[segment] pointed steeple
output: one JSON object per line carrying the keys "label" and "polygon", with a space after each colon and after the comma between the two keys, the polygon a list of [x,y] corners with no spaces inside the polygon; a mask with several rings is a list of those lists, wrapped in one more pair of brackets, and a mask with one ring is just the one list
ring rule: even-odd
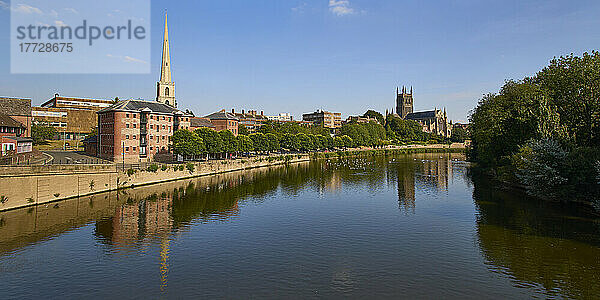
{"label": "pointed steeple", "polygon": [[167,15],[165,10],[165,22],[163,43],[163,47],[161,69],[161,74],[159,82],[157,82],[157,96],[156,100],[161,103],[169,105],[173,107],[177,107],[177,103],[175,97],[175,85],[172,79],[170,60],[169,40],[168,36]]}
{"label": "pointed steeple", "polygon": [[396,94],[398,95],[399,93],[399,87],[397,86]]}
{"label": "pointed steeple", "polygon": [[171,76],[170,59],[169,46],[168,31],[167,18],[167,14],[165,11],[165,25],[164,29],[163,48],[162,56],[161,73],[160,81],[163,82],[171,82]]}

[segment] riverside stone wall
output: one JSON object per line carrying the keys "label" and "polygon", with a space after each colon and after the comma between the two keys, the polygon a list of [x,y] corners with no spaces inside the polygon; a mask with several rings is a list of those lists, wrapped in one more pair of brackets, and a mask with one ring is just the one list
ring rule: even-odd
{"label": "riverside stone wall", "polygon": [[[41,204],[114,190],[190,178],[240,170],[258,168],[290,163],[309,161],[309,155],[285,155],[232,160],[201,162],[178,165],[164,165],[156,164],[157,170],[121,170],[113,165],[91,166],[57,166],[47,169],[41,168],[38,173],[32,173],[27,170],[22,174],[4,174],[0,176],[0,211]],[[188,164],[194,167],[188,169]],[[11,169],[13,173],[17,172]]]}

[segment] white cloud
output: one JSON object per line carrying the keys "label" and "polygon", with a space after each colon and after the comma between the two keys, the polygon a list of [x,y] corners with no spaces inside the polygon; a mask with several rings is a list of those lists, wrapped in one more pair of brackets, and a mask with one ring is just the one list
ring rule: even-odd
{"label": "white cloud", "polygon": [[149,64],[146,61],[128,56],[117,56],[110,54],[105,55],[110,58],[114,58],[122,60],[124,62],[130,63],[134,63]]}
{"label": "white cloud", "polygon": [[3,1],[0,1],[0,8],[5,9],[3,10],[7,10],[10,9],[10,5],[7,3]]}
{"label": "white cloud", "polygon": [[133,62],[147,64],[147,62],[146,61],[134,58],[133,57],[125,56],[124,59],[126,62]]}
{"label": "white cloud", "polygon": [[65,11],[75,14],[79,14],[79,13],[76,9],[72,8],[64,8]]}
{"label": "white cloud", "polygon": [[54,10],[51,10],[49,14],[47,14],[53,17],[56,18],[58,17],[58,12]]}
{"label": "white cloud", "polygon": [[350,4],[349,0],[329,0],[329,9],[333,14],[337,16],[341,16],[350,15],[355,13],[355,11],[351,6],[350,8]]}
{"label": "white cloud", "polygon": [[42,15],[44,13],[38,8],[25,4],[18,4],[17,6],[12,9],[12,11],[22,13],[29,14],[33,14],[33,13]]}
{"label": "white cloud", "polygon": [[64,27],[69,26],[62,21],[60,20],[55,20],[54,22],[56,26],[60,27]]}
{"label": "white cloud", "polygon": [[292,11],[298,13],[304,13],[305,9],[307,5],[307,3],[306,2],[302,2],[301,4],[295,7],[291,8]]}

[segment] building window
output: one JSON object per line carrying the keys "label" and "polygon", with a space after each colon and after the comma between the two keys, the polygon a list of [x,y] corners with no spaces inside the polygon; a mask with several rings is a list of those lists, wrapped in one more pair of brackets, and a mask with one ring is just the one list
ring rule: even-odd
{"label": "building window", "polygon": [[136,147],[134,147],[136,146],[132,147],[132,149],[135,153],[136,150]]}
{"label": "building window", "polygon": [[129,147],[125,147],[125,152],[129,152]]}
{"label": "building window", "polygon": [[129,135],[126,135],[126,139],[129,139]]}
{"label": "building window", "polygon": [[137,138],[137,136],[136,135],[132,135],[132,137],[135,141]]}
{"label": "building window", "polygon": [[129,114],[126,114],[126,118],[129,118]]}
{"label": "building window", "polygon": [[162,125],[162,129],[165,129],[165,125]]}
{"label": "building window", "polygon": [[134,122],[133,127],[134,128],[136,128],[136,124]]}
{"label": "building window", "polygon": [[126,126],[126,128],[129,128],[129,123],[127,123]]}
{"label": "building window", "polygon": [[169,89],[167,86],[165,89],[165,96],[169,96]]}

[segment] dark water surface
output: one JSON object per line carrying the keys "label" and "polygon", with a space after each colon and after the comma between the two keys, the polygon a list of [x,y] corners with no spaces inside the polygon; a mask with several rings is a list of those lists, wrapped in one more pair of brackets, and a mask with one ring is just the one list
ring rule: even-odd
{"label": "dark water surface", "polygon": [[468,175],[468,165],[460,154],[421,154],[421,155],[330,160],[226,174],[103,194],[42,206],[0,213],[0,298],[233,298],[512,298],[597,298],[600,294],[600,220],[576,208],[532,200],[517,192],[498,189],[479,177]]}

